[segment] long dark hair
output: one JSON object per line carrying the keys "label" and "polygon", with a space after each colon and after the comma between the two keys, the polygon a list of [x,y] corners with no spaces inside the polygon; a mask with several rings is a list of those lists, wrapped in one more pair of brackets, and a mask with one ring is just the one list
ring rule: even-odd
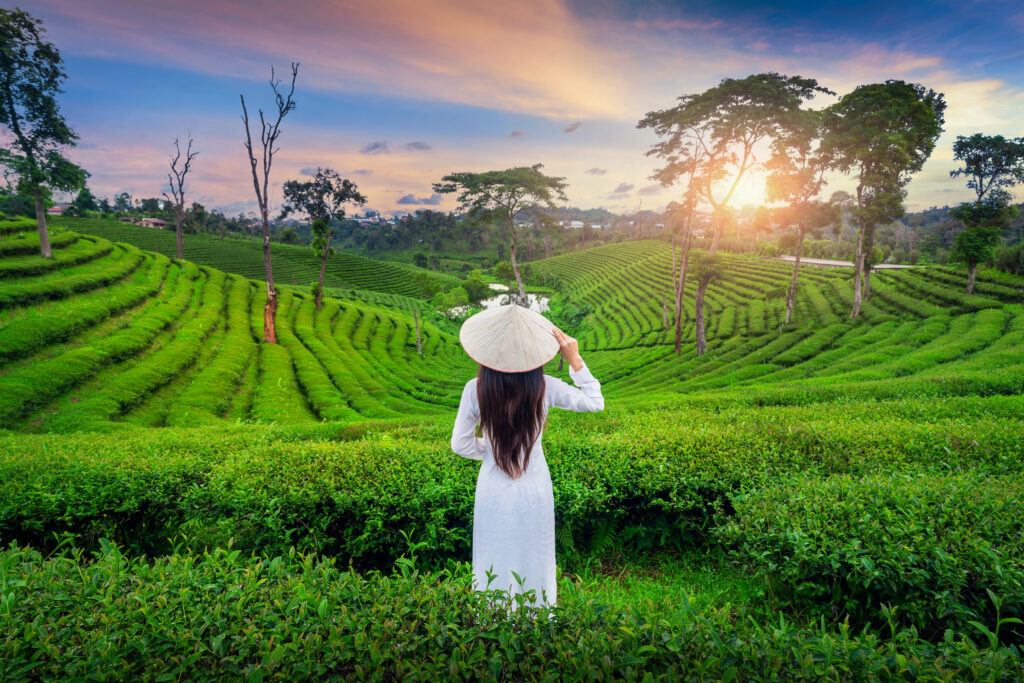
{"label": "long dark hair", "polygon": [[486,438],[490,440],[496,465],[512,479],[518,479],[525,471],[529,462],[530,452],[543,426],[545,385],[542,367],[525,372],[502,372],[481,366],[478,375],[477,394],[480,411],[480,424]]}

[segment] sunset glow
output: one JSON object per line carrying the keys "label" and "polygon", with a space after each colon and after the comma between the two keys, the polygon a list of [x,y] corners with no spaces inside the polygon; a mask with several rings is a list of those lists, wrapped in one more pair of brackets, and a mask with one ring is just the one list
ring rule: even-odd
{"label": "sunset glow", "polygon": [[[201,152],[192,185],[197,201],[235,213],[255,208],[241,144],[238,99],[241,92],[256,105],[269,106],[269,66],[301,62],[296,111],[284,131],[275,179],[279,182],[318,165],[335,167],[369,195],[368,207],[387,212],[453,207],[451,200],[434,197],[429,186],[447,172],[543,163],[549,173],[568,178],[570,205],[625,211],[642,204],[657,208],[678,197],[679,188],[664,189],[649,179],[656,163],[644,155],[654,138],[634,125],[648,111],[672,105],[679,94],[703,90],[722,79],[771,70],[814,77],[841,95],[861,83],[897,78],[918,81],[947,94],[947,128],[931,160],[908,188],[910,209],[966,199],[968,190],[948,180],[953,137],[974,130],[1012,135],[1024,133],[1024,12],[962,23],[958,6],[939,4],[900,9],[885,5],[886,22],[873,23],[881,7],[850,13],[807,2],[785,7],[714,3],[695,8],[671,4],[575,4],[554,0],[493,4],[455,0],[421,3],[397,0],[369,3],[305,2],[300,13],[287,4],[258,0],[241,5],[229,0],[158,2],[151,0],[30,0],[24,8],[40,16],[65,58],[69,77],[62,106],[82,138],[72,157],[92,172],[91,187],[98,195],[160,196],[171,140],[191,129]],[[762,202],[763,182],[753,179],[738,190],[733,205]],[[845,179],[835,178],[828,189],[845,188]]]}

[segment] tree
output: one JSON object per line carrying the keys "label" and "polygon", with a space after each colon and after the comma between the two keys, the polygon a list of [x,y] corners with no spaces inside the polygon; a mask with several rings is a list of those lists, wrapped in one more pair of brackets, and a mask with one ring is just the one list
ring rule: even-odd
{"label": "tree", "polygon": [[345,214],[344,207],[348,202],[363,206],[367,200],[354,183],[342,177],[332,169],[318,167],[310,181],[289,180],[283,185],[283,192],[285,201],[279,217],[283,218],[294,212],[304,213],[312,219],[311,229],[313,234],[312,247],[320,262],[319,285],[316,301],[316,310],[320,309],[322,302],[322,293],[327,259],[335,253],[330,243],[334,234],[334,221],[342,219]]}
{"label": "tree", "polygon": [[1001,240],[1001,232],[1017,214],[1016,208],[1011,206],[1010,188],[1024,180],[1024,138],[1008,139],[998,135],[990,136],[975,134],[969,137],[958,136],[954,144],[954,159],[964,164],[950,172],[951,177],[967,176],[967,186],[976,192],[976,201],[963,203],[949,212],[964,224],[965,229],[955,237],[953,253],[968,264],[969,272],[966,294],[973,294],[977,265],[989,259]]}
{"label": "tree", "polygon": [[[292,226],[288,226],[281,232],[280,241],[284,244],[296,244],[299,240],[299,235],[297,229]],[[316,236],[318,228],[323,229],[323,221],[314,221],[314,225],[312,227],[312,233]],[[322,290],[322,281],[317,287]],[[333,255],[333,248],[330,253]]]}
{"label": "tree", "polygon": [[96,198],[87,187],[83,187],[71,204],[83,215],[88,211],[95,211],[99,210]]}
{"label": "tree", "polygon": [[[172,196],[168,196],[166,192],[162,194],[173,207],[176,229],[176,238],[177,258],[183,259],[184,230],[183,226],[185,213],[185,179],[191,167],[191,163],[198,153],[192,151],[193,137],[189,134],[187,147],[183,161],[178,137],[173,140],[176,151],[170,162],[170,173],[168,173],[169,186]],[[183,163],[179,170],[178,166],[179,162]]]}
{"label": "tree", "polygon": [[[646,154],[659,157],[666,162],[652,177],[668,188],[682,176],[689,175],[697,184],[700,198],[712,207],[716,225],[710,250],[712,254],[718,249],[725,222],[724,210],[731,200],[741,180],[754,165],[758,146],[775,135],[780,117],[799,109],[802,102],[820,93],[831,94],[827,89],[819,87],[816,80],[800,77],[789,77],[774,73],[763,73],[740,79],[724,78],[719,85],[697,94],[684,94],[677,99],[681,103],[670,109],[649,112],[638,124],[638,128],[651,128],[661,139]],[[716,197],[716,187],[724,188]]]}
{"label": "tree", "polygon": [[856,206],[853,212],[859,223],[854,279],[854,298],[850,318],[856,318],[861,314],[862,291],[869,291],[869,270],[866,266],[866,255],[872,251],[875,225],[890,223],[904,215],[903,199],[911,176],[920,169],[931,153],[942,130],[946,104],[943,95],[920,85],[897,80],[889,80],[883,83],[859,86],[824,111],[822,152],[830,161],[831,167],[844,173],[857,173]]}
{"label": "tree", "polygon": [[443,177],[441,182],[433,185],[434,192],[440,194],[458,194],[459,208],[474,220],[483,221],[492,217],[506,221],[509,232],[509,245],[510,261],[518,287],[521,301],[525,306],[527,299],[516,257],[517,232],[514,219],[522,212],[542,207],[555,208],[554,200],[567,201],[565,178],[548,176],[540,172],[542,164],[481,173],[461,172],[453,173]]}
{"label": "tree", "polygon": [[470,302],[476,304],[489,297],[492,292],[488,284],[484,281],[480,270],[476,269],[471,271],[462,285],[466,292]]}
{"label": "tree", "polygon": [[414,265],[420,268],[427,268],[428,264],[428,260],[426,255],[420,252],[413,255],[413,261]]}
{"label": "tree", "polygon": [[34,201],[42,257],[52,257],[47,226],[44,202],[54,190],[71,192],[84,187],[88,173],[66,159],[61,152],[65,148],[74,146],[78,138],[60,113],[56,98],[66,77],[63,61],[56,47],[45,40],[41,21],[19,9],[0,9],[0,126],[8,131],[15,154],[7,158],[18,180],[18,192],[32,197]]}
{"label": "tree", "polygon": [[695,298],[695,313],[696,347],[697,355],[702,356],[707,349],[704,313],[704,301],[706,291],[710,283],[723,277],[725,268],[720,256],[708,253],[698,255],[694,260],[694,271],[697,282],[697,288]]}
{"label": "tree", "polygon": [[260,142],[262,149],[262,162],[258,161],[254,149],[244,95],[240,95],[243,113],[242,118],[244,123],[246,138],[244,143],[249,159],[254,188],[262,219],[264,264],[267,290],[267,302],[264,309],[264,342],[277,343],[275,319],[278,302],[278,294],[274,284],[271,259],[271,240],[269,222],[269,177],[274,154],[278,151],[276,144],[281,132],[280,126],[286,115],[296,108],[296,104],[293,98],[299,63],[292,63],[291,67],[292,75],[290,89],[284,96],[279,88],[281,81],[275,78],[273,66],[271,70],[270,85],[275,97],[276,118],[271,121],[266,118],[262,109],[258,110],[260,121]]}
{"label": "tree", "polygon": [[806,231],[826,225],[832,221],[833,212],[828,204],[815,199],[825,185],[824,174],[828,166],[827,160],[821,153],[821,113],[813,110],[793,110],[780,117],[780,129],[772,144],[772,155],[767,165],[769,172],[766,185],[767,200],[774,202],[785,202],[785,208],[774,212],[777,223],[795,226],[796,235],[795,256],[790,287],[787,292],[785,325],[791,324],[797,289],[800,263]]}

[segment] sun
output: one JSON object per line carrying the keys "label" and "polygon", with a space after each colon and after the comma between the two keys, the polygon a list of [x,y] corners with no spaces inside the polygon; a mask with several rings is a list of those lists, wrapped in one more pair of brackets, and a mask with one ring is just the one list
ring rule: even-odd
{"label": "sun", "polygon": [[766,203],[765,180],[765,176],[751,171],[747,171],[741,179],[728,203],[732,208],[739,209],[747,205],[755,207]]}

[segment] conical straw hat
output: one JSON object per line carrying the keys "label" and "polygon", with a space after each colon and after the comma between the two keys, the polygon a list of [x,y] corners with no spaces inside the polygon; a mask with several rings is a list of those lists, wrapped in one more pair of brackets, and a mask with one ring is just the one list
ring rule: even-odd
{"label": "conical straw hat", "polygon": [[500,306],[482,311],[466,320],[460,329],[460,340],[464,349],[471,358],[486,367],[503,372],[523,372],[541,367],[559,352],[559,344],[553,333],[554,326],[548,319],[521,306],[513,304]]}

